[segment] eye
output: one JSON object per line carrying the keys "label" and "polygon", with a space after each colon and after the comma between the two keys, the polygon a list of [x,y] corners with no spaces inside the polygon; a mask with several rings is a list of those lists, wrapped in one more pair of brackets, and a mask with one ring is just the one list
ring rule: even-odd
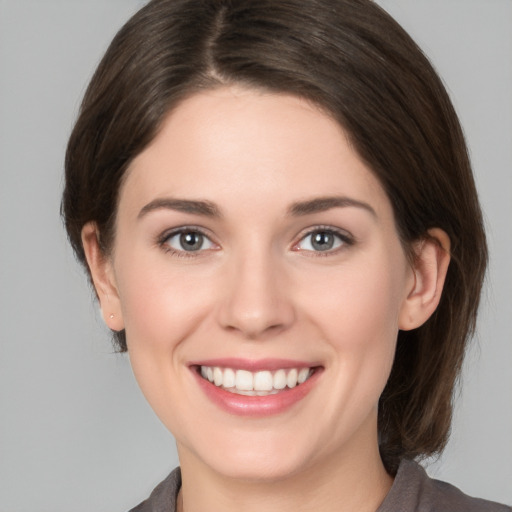
{"label": "eye", "polygon": [[215,248],[215,244],[204,234],[197,230],[189,229],[183,230],[182,230],[166,235],[161,242],[162,245],[172,251],[177,252],[197,252],[210,249]]}
{"label": "eye", "polygon": [[331,252],[345,245],[350,245],[354,242],[348,236],[337,232],[331,229],[317,229],[310,232],[299,241],[294,247],[297,250],[316,252]]}

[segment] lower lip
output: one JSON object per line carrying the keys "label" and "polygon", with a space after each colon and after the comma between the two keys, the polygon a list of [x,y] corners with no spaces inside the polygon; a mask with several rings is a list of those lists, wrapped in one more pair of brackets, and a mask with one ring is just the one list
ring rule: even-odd
{"label": "lower lip", "polygon": [[192,369],[195,375],[199,385],[204,392],[211,401],[229,413],[237,415],[254,417],[275,415],[283,412],[290,408],[304,398],[312,389],[319,377],[321,370],[317,368],[309,379],[293,388],[289,388],[278,393],[264,396],[249,396],[233,393],[216,386],[200,376],[196,369]]}

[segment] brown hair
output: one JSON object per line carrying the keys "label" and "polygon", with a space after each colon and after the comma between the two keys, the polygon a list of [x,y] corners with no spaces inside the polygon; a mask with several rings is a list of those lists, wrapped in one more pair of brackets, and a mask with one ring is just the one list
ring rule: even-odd
{"label": "brown hair", "polygon": [[[453,388],[461,368],[466,342],[473,332],[487,257],[482,218],[462,131],[446,91],[426,57],[401,27],[386,12],[369,0],[153,0],[130,19],[115,37],[89,85],[67,149],[65,165],[66,179],[62,209],[69,238],[79,260],[87,267],[80,236],[85,222],[95,221],[99,227],[101,248],[107,255],[113,243],[118,192],[125,172],[131,161],[155,137],[165,115],[181,101],[198,90],[236,83],[272,91],[291,93],[310,100],[334,117],[349,135],[354,146],[378,178],[392,202],[399,236],[409,255],[413,241],[426,237],[428,228],[440,227],[451,239],[451,262],[439,308],[421,328],[399,334],[394,365],[379,406],[379,430],[381,454],[388,471],[394,473],[401,459],[431,455],[442,450],[447,440],[451,421]],[[126,350],[125,332],[115,333],[120,351]]]}

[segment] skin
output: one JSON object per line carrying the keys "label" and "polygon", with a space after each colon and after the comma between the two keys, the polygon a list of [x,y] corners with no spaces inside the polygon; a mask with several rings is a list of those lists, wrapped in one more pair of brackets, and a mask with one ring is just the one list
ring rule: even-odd
{"label": "skin", "polygon": [[[417,261],[412,269],[397,235],[391,204],[379,182],[356,154],[340,126],[323,112],[299,98],[234,87],[228,87],[193,95],[170,113],[154,141],[133,160],[121,189],[114,246],[110,255],[100,253],[94,222],[84,226],[83,241],[105,320],[112,330],[126,329],[129,355],[138,384],[158,416],[176,438],[183,478],[179,507],[187,511],[230,510],[376,510],[392,484],[379,456],[377,438],[377,403],[391,370],[398,329],[412,329],[422,324],[437,307],[449,260],[449,240],[441,230],[430,230],[431,238],[416,244]],[[207,399],[189,366],[192,361],[226,357],[291,359],[322,367],[311,391],[304,398],[280,414],[254,418],[230,414]],[[201,250],[185,253],[177,236],[168,238],[171,230],[182,227],[200,229],[207,237]],[[347,204],[313,212],[289,213],[295,203],[336,196],[367,205]],[[170,198],[209,202],[215,206],[218,216],[180,211],[161,202]],[[311,245],[312,230],[339,231],[334,249],[320,252]]]}

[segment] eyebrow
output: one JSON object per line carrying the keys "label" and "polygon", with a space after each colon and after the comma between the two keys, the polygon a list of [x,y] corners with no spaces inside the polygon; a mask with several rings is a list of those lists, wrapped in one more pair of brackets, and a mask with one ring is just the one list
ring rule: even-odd
{"label": "eyebrow", "polygon": [[[166,209],[213,218],[221,218],[222,216],[218,207],[213,202],[202,200],[190,200],[171,198],[158,198],[145,205],[140,211],[138,215],[139,220],[150,212],[161,209]],[[375,210],[367,203],[358,200],[343,196],[333,196],[331,197],[321,197],[293,203],[288,209],[288,215],[295,216],[303,216],[323,212],[334,208],[347,207],[355,207],[363,209],[369,212],[373,217],[377,217]]]}
{"label": "eyebrow", "polygon": [[145,205],[140,211],[138,215],[138,220],[150,212],[161,209],[168,209],[186,213],[199,215],[207,217],[220,218],[221,214],[217,206],[212,202],[200,200],[189,200],[170,198],[158,198]]}
{"label": "eyebrow", "polygon": [[301,216],[323,212],[333,208],[344,207],[355,207],[363,209],[369,212],[373,217],[377,218],[377,215],[375,211],[368,203],[347,197],[343,196],[331,196],[327,197],[321,197],[310,200],[302,201],[294,203],[288,208],[288,213],[293,216]]}

